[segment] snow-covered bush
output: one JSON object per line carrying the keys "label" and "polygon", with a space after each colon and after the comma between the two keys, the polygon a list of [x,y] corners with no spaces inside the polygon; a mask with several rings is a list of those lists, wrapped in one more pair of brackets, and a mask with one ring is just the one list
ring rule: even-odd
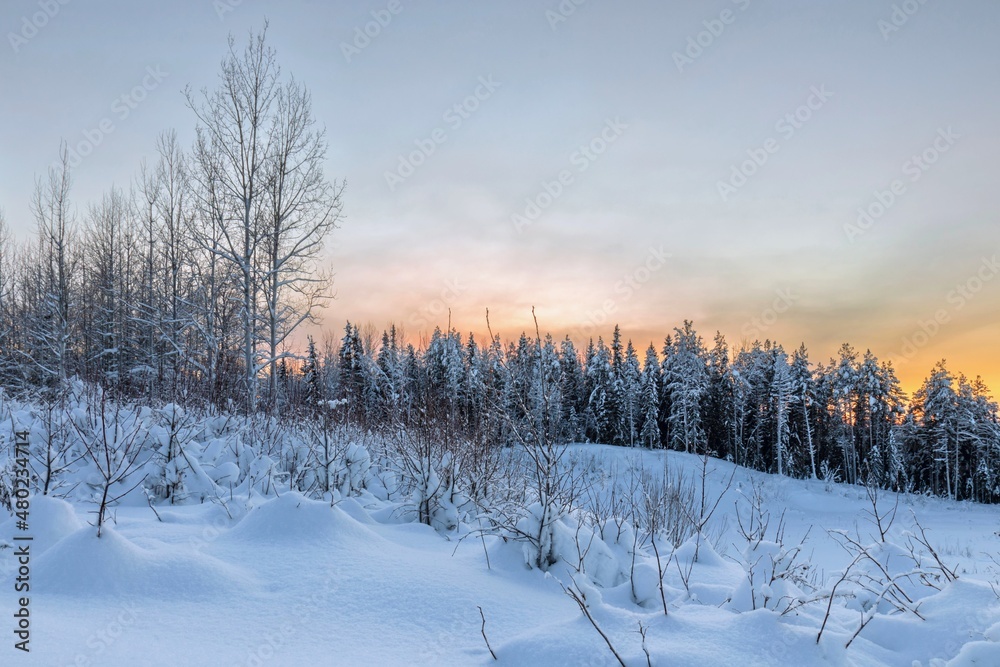
{"label": "snow-covered bush", "polygon": [[147,468],[147,485],[154,497],[176,505],[188,501],[203,502],[207,496],[215,493],[215,485],[202,469],[198,454],[198,443],[194,440],[198,429],[196,420],[179,405],[169,403],[146,418],[152,423],[148,426],[150,444],[156,451]]}
{"label": "snow-covered bush", "polygon": [[[405,514],[442,532],[453,531],[477,509],[460,484],[469,480],[462,473],[463,454],[467,454],[466,442],[455,440],[448,430],[446,423],[428,416],[422,424],[406,429],[399,429],[389,435],[390,452],[387,462],[393,468],[400,490],[407,499],[403,509]],[[384,488],[384,479],[377,483]]]}
{"label": "snow-covered bush", "polygon": [[340,456],[336,474],[336,487],[342,496],[349,496],[356,495],[366,488],[368,476],[371,468],[371,457],[367,449],[362,445],[355,442],[349,442]]}
{"label": "snow-covered bush", "polygon": [[344,496],[357,495],[368,486],[369,478],[373,473],[372,455],[365,443],[371,440],[370,435],[337,420],[337,410],[343,403],[339,401],[323,401],[309,419],[297,427],[290,446],[291,456],[285,455],[286,468],[299,467],[292,477],[293,485],[307,495],[330,498],[334,490]]}
{"label": "snow-covered bush", "polygon": [[804,543],[793,546],[785,545],[780,529],[775,541],[761,540],[748,544],[740,556],[740,563],[745,568],[746,578],[733,593],[727,608],[737,611],[749,611],[757,609],[767,609],[781,613],[788,611],[803,601],[812,588],[809,584],[810,566],[800,560]]}
{"label": "snow-covered bush", "polygon": [[515,522],[512,533],[521,541],[526,564],[544,570],[559,562],[560,552],[556,544],[557,523],[562,519],[562,515],[553,503],[544,502],[544,499],[526,506],[523,515]]}
{"label": "snow-covered bush", "polygon": [[63,488],[70,485],[66,477],[84,455],[78,439],[72,437],[72,430],[67,409],[56,402],[50,400],[42,403],[35,409],[21,413],[17,419],[20,423],[17,429],[25,429],[29,431],[31,458],[30,463],[34,477],[38,479],[39,491],[44,495],[60,495]]}
{"label": "snow-covered bush", "polygon": [[745,571],[746,577],[733,593],[727,607],[736,611],[747,611],[765,609],[786,613],[802,603],[814,589],[810,580],[810,567],[802,558],[808,533],[795,545],[786,544],[784,514],[780,515],[774,530],[770,530],[771,516],[766,507],[762,486],[754,480],[751,484],[751,494],[743,496],[743,507],[737,506],[736,514],[738,529],[744,543],[738,561]]}
{"label": "snow-covered bush", "polygon": [[85,409],[78,407],[71,412],[71,422],[75,433],[82,444],[87,465],[82,472],[86,473],[86,488],[89,492],[89,500],[98,506],[96,525],[99,538],[107,518],[108,509],[140,486],[147,477],[143,471],[149,455],[143,446],[145,434],[144,425],[135,413],[129,411],[119,404],[111,404],[102,393],[98,400]]}

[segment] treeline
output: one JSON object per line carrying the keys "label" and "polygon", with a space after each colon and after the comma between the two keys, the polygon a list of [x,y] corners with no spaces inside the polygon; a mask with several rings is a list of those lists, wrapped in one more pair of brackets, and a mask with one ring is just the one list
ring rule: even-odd
{"label": "treeline", "polygon": [[709,348],[688,321],[665,338],[663,346],[640,352],[615,329],[609,344],[591,340],[581,354],[569,337],[557,342],[550,336],[523,336],[505,344],[497,337],[482,344],[455,331],[435,330],[425,350],[399,341],[394,327],[378,339],[349,323],[338,350],[331,346],[321,355],[310,341],[308,359],[300,371],[282,373],[281,401],[307,409],[333,400],[341,420],[375,430],[437,425],[442,436],[507,445],[533,438],[565,443],[583,441],[711,454],[755,469],[804,478],[822,478],[853,483],[874,483],[890,489],[990,502],[1000,499],[1000,425],[997,406],[982,381],[953,375],[942,360],[911,399],[905,397],[891,364],[846,345],[827,363],[812,364],[804,345],[790,353],[770,340],[734,351],[719,333]]}

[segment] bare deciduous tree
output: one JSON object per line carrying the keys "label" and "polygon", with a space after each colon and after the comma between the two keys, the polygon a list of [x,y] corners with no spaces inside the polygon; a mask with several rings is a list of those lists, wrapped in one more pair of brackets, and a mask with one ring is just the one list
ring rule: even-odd
{"label": "bare deciduous tree", "polygon": [[187,103],[198,119],[197,136],[195,151],[204,179],[213,181],[220,199],[223,218],[220,228],[220,243],[207,249],[235,265],[238,273],[241,296],[242,354],[245,410],[252,411],[256,408],[257,376],[257,354],[256,347],[260,285],[255,272],[256,260],[262,240],[262,224],[266,211],[267,173],[271,152],[271,126],[277,98],[281,90],[279,83],[280,72],[274,50],[266,44],[266,25],[262,32],[250,35],[249,42],[241,54],[237,49],[235,39],[230,35],[228,55],[222,60],[219,87],[210,93],[206,88],[197,99],[189,87],[185,92]]}
{"label": "bare deciduous tree", "polygon": [[32,310],[33,316],[29,335],[31,345],[27,355],[44,383],[51,387],[61,387],[70,374],[72,341],[74,329],[71,318],[72,290],[77,259],[73,248],[76,236],[69,199],[71,181],[68,149],[63,143],[58,164],[49,168],[47,180],[37,179],[31,206],[37,225],[38,260],[35,269],[35,296],[39,301]]}
{"label": "bare deciduous tree", "polygon": [[197,100],[189,88],[184,95],[199,121],[195,155],[203,190],[210,194],[213,222],[218,221],[211,243],[202,242],[202,247],[235,267],[241,294],[242,356],[246,410],[256,408],[258,374],[268,369],[270,405],[276,409],[278,367],[286,340],[297,327],[313,318],[315,308],[329,296],[329,280],[317,266],[324,239],[340,218],[342,184],[332,184],[325,179],[322,166],[327,146],[324,131],[316,127],[308,91],[293,79],[283,83],[274,50],[266,44],[266,25],[260,33],[250,35],[248,46],[239,54],[231,36],[229,51],[222,64],[219,87],[211,93],[205,89]]}
{"label": "bare deciduous tree", "polygon": [[266,182],[269,206],[262,238],[263,250],[259,270],[263,291],[266,362],[269,366],[269,396],[272,409],[277,409],[277,363],[285,356],[280,351],[290,334],[303,323],[313,319],[315,308],[329,298],[329,277],[316,268],[324,239],[340,218],[343,184],[332,184],[326,180],[322,164],[327,148],[324,131],[316,128],[311,112],[311,98],[307,90],[295,80],[290,80],[277,93]]}
{"label": "bare deciduous tree", "polygon": [[13,361],[10,356],[11,342],[14,338],[14,320],[13,297],[14,292],[13,249],[13,244],[10,232],[2,209],[0,209],[0,379],[9,379],[14,372]]}

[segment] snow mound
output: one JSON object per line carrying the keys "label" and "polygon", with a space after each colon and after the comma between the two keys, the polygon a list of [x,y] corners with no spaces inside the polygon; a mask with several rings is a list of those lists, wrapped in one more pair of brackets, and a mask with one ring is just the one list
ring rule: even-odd
{"label": "snow mound", "polygon": [[93,527],[86,527],[64,538],[36,559],[32,573],[33,589],[39,592],[83,597],[100,596],[171,598],[185,599],[216,596],[220,594],[243,594],[254,584],[240,569],[212,557],[163,545],[154,552],[141,548],[109,528],[104,529],[99,539]]}
{"label": "snow mound", "polygon": [[1000,642],[1000,623],[996,623],[986,630],[984,634],[987,640],[994,642]]}
{"label": "snow mound", "polygon": [[956,657],[946,663],[948,667],[981,667],[994,666],[1000,664],[1000,644],[986,641],[978,641],[965,644]]}
{"label": "snow mound", "polygon": [[284,548],[296,543],[332,542],[350,536],[369,540],[375,534],[340,509],[327,502],[312,500],[297,492],[286,492],[282,496],[268,501],[250,511],[227,535],[228,539],[278,546]]}
{"label": "snow mound", "polygon": [[12,536],[29,535],[33,538],[31,542],[32,553],[39,554],[48,549],[65,537],[79,530],[83,526],[72,506],[64,500],[44,495],[38,495],[31,498],[28,523],[30,527],[28,531],[16,530],[17,517],[14,517],[0,525],[0,535],[6,540]]}

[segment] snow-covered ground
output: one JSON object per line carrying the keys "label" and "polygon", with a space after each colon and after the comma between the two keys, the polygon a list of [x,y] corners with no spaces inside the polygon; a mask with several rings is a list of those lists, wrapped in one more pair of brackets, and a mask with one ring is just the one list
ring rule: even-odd
{"label": "snow-covered ground", "polygon": [[[0,548],[0,609],[6,625],[0,665],[493,665],[483,630],[501,665],[618,665],[606,642],[563,587],[583,595],[592,618],[627,665],[1000,665],[1000,601],[990,584],[1000,578],[999,508],[920,497],[900,497],[894,522],[883,539],[870,517],[872,505],[864,488],[768,476],[710,459],[705,494],[709,506],[722,496],[702,538],[678,546],[660,545],[660,566],[648,546],[632,558],[633,540],[626,521],[622,531],[606,523],[602,540],[574,539],[569,520],[560,534],[560,550],[590,547],[582,573],[561,562],[546,572],[526,567],[522,544],[473,532],[468,525],[445,535],[400,513],[398,505],[367,494],[341,499],[334,506],[291,492],[246,503],[158,506],[156,511],[137,504],[115,508],[116,522],[99,540],[89,523],[91,507],[38,496],[32,499],[31,654],[14,650],[14,550]],[[570,448],[596,500],[607,501],[617,480],[619,494],[641,466],[655,476],[684,474],[700,496],[701,458],[677,453],[581,445]],[[941,560],[959,575],[948,583],[931,556],[917,545],[919,565],[906,552],[918,533],[915,515]],[[760,540],[749,544],[739,528],[749,531],[755,497],[769,527]],[[897,582],[882,598],[858,587],[868,571],[872,581]],[[879,501],[879,512],[892,511],[897,497],[885,493]],[[0,541],[10,541],[14,519],[0,525]],[[857,560],[849,578],[832,590],[851,560]],[[869,560],[850,549],[850,539],[866,547]],[[844,647],[866,617],[872,619],[851,644]],[[792,551],[802,543],[799,558],[786,570]],[[899,600],[914,611],[896,611],[892,599]]]}

